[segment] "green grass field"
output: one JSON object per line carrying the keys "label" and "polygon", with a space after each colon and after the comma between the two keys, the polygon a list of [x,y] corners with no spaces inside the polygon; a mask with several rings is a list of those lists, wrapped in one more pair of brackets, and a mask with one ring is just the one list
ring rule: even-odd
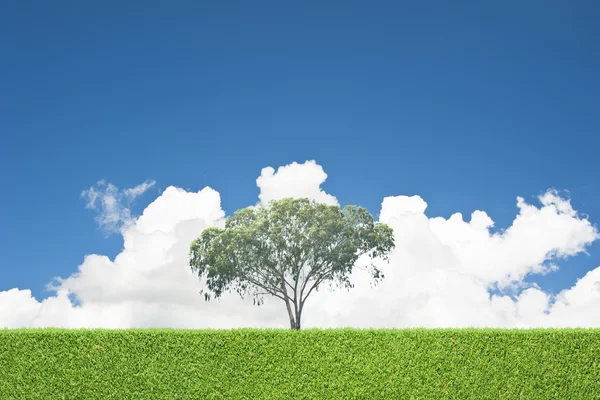
{"label": "green grass field", "polygon": [[201,330],[149,329],[110,330],[98,329],[68,330],[53,329],[0,329],[0,399],[283,399],[566,399],[600,399],[600,329],[543,329],[521,330],[484,329],[310,329],[298,331],[269,329]]}

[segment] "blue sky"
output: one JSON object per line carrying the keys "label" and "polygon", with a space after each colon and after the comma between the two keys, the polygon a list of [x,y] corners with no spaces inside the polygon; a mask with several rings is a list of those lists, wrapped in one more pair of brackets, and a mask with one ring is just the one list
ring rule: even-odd
{"label": "blue sky", "polygon": [[[256,180],[262,169],[315,160],[329,176],[321,188],[337,197],[340,204],[358,204],[378,215],[384,196],[418,195],[428,203],[427,216],[447,218],[460,211],[467,221],[474,210],[484,210],[496,223],[493,231],[510,226],[517,213],[516,196],[538,207],[537,197],[553,187],[571,198],[571,205],[596,225],[600,218],[597,152],[600,147],[600,51],[600,6],[595,1],[463,2],[303,2],[293,5],[282,2],[113,2],[5,2],[0,17],[0,188],[0,243],[0,290],[27,289],[39,300],[52,294],[43,289],[54,276],[68,277],[89,253],[115,257],[123,248],[123,236],[101,232],[80,194],[102,178],[120,188],[131,188],[150,178],[157,183],[133,202],[132,213],[139,214],[170,185],[196,192],[208,185],[221,194],[221,206],[227,214],[257,202]],[[574,285],[586,272],[600,266],[600,245],[593,243],[585,253],[559,262],[560,271],[529,279],[551,294]]]}

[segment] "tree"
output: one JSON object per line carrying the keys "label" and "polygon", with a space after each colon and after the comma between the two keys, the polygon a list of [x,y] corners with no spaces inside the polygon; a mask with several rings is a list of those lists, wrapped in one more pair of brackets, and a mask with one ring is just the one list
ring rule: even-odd
{"label": "tree", "polygon": [[[242,298],[254,288],[254,305],[264,303],[262,296],[268,294],[282,299],[285,303],[289,317],[291,329],[299,330],[302,311],[307,298],[322,282],[335,280],[349,289],[353,287],[348,278],[357,259],[366,253],[371,260],[378,257],[388,261],[388,255],[394,247],[393,230],[384,223],[373,223],[373,217],[363,208],[349,205],[343,208],[317,203],[308,199],[287,199],[273,201],[264,207],[249,207],[235,212],[233,217],[228,217],[224,229],[214,227],[206,228],[190,247],[190,267],[200,278],[206,272],[208,289],[213,292],[215,299],[233,286]],[[384,277],[383,272],[370,262],[375,282]],[[205,301],[210,301],[211,293],[204,293]]]}

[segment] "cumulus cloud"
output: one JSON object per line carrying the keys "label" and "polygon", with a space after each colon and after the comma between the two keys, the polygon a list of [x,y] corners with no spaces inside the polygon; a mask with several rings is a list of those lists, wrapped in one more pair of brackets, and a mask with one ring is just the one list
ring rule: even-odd
{"label": "cumulus cloud", "polygon": [[290,197],[295,198],[304,197],[312,199],[321,203],[332,205],[339,205],[337,199],[333,196],[324,192],[320,187],[326,180],[327,176],[322,167],[314,161],[307,161],[301,165],[295,162],[288,165],[279,167],[276,173],[273,167],[263,168],[256,182],[260,190],[259,199],[262,206],[270,201]]}
{"label": "cumulus cloud", "polygon": [[[489,233],[494,221],[483,211],[473,211],[468,222],[458,212],[447,219],[426,216],[427,204],[420,196],[391,196],[383,199],[379,220],[393,227],[397,245],[388,264],[380,262],[386,278],[373,288],[368,271],[356,268],[349,279],[356,285],[350,290],[323,285],[308,298],[302,320],[303,328],[365,327],[469,327],[600,327],[600,267],[591,270],[574,285],[553,297],[535,286],[525,287],[523,280],[528,275],[552,273],[564,258],[577,255],[600,237],[596,228],[573,209],[569,201],[551,189],[539,197],[539,205],[525,203],[524,198],[516,198],[516,216],[511,226],[501,233]],[[0,327],[84,327],[127,328],[135,327],[212,328],[256,327],[289,328],[285,304],[279,299],[268,296],[260,307],[253,305],[252,296],[241,299],[235,290],[207,303],[199,293],[205,286],[206,278],[199,280],[187,265],[189,245],[207,226],[224,226],[224,214],[219,193],[208,187],[194,193],[170,186],[135,219],[127,208],[131,201],[154,184],[150,182],[122,191],[104,182],[84,193],[90,207],[99,210],[98,222],[101,226],[119,230],[124,239],[124,249],[113,260],[101,255],[87,255],[75,273],[65,279],[59,277],[48,286],[57,294],[40,301],[32,297],[30,290],[17,288],[0,292]],[[338,204],[337,199],[320,188],[327,176],[321,167],[312,160],[301,164],[294,163],[277,169],[264,168],[256,182],[260,189],[259,204],[285,197],[306,197],[328,204]],[[490,294],[492,288],[521,290],[517,296]],[[75,297],[80,304],[74,305],[69,296]]]}

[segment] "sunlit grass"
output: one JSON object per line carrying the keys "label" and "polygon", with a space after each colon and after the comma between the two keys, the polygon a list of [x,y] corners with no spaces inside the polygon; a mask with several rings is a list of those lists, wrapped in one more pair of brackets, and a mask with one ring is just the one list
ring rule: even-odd
{"label": "sunlit grass", "polygon": [[481,329],[327,329],[310,329],[298,331],[269,329],[200,330],[148,329],[113,330],[97,329],[70,330],[69,329],[34,329],[0,330],[0,399],[319,399],[600,399],[600,329],[544,329],[522,330]]}

